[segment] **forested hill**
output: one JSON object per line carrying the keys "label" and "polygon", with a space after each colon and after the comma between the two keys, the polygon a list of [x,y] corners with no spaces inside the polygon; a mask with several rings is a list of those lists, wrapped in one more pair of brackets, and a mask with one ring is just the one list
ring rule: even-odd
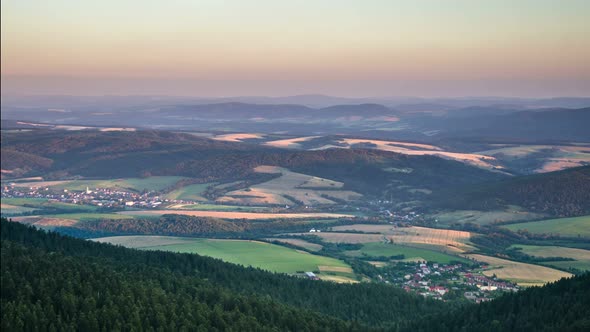
{"label": "forested hill", "polygon": [[516,205],[521,206],[531,211],[560,217],[577,216],[590,214],[590,165],[561,171],[513,178],[488,184],[482,184],[450,193],[442,193],[435,204],[445,208],[454,209],[462,209],[493,210],[509,205]]}
{"label": "forested hill", "polygon": [[[317,151],[297,151],[259,146],[253,144],[217,141],[192,135],[162,131],[110,132],[82,131],[40,131],[2,134],[2,156],[2,169],[7,171],[3,176],[17,177],[26,176],[42,176],[48,179],[59,179],[77,177],[117,178],[156,175],[174,175],[195,178],[205,182],[260,179],[263,175],[254,172],[254,167],[262,165],[282,166],[291,170],[344,182],[350,189],[365,194],[382,194],[392,183],[433,190],[452,185],[470,184],[501,179],[507,176],[454,161],[431,156],[412,156],[377,150],[349,149],[333,149]],[[411,173],[387,171],[388,169],[412,169]]]}
{"label": "forested hill", "polygon": [[[101,329],[113,330],[116,319],[123,326],[130,327],[144,321],[154,326],[180,328],[183,323],[191,330],[199,326],[239,330],[258,330],[264,328],[276,328],[280,330],[343,330],[361,328],[356,325],[391,327],[444,310],[446,305],[382,284],[346,285],[302,279],[229,264],[211,258],[190,254],[140,251],[82,240],[51,233],[47,233],[16,223],[1,221],[2,252],[2,324],[30,324],[34,321],[44,326],[59,316],[63,326],[97,321]],[[239,323],[252,323],[244,329]]]}
{"label": "forested hill", "polygon": [[53,233],[46,233],[23,225],[2,220],[0,224],[1,246],[1,297],[2,331],[33,330],[188,330],[206,331],[217,330],[262,331],[266,330],[335,331],[378,329],[406,331],[454,330],[509,331],[562,331],[588,328],[587,314],[590,310],[590,276],[586,275],[511,295],[481,306],[472,304],[459,307],[422,298],[387,285],[371,284],[346,285],[300,279],[237,266],[197,255],[139,251],[81,240]]}

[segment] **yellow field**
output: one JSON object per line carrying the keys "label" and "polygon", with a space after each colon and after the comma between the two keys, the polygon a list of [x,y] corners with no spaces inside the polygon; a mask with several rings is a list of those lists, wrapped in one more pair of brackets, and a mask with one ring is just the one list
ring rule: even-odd
{"label": "yellow field", "polygon": [[214,137],[213,138],[213,139],[222,141],[235,142],[242,142],[243,140],[250,139],[260,139],[264,137],[262,134],[254,133],[236,133],[234,134],[230,134],[218,135]]}
{"label": "yellow field", "polygon": [[269,166],[258,166],[254,170],[260,173],[282,174],[281,176],[266,182],[255,185],[247,189],[237,190],[229,192],[224,196],[217,199],[217,202],[239,204],[271,204],[290,205],[295,203],[286,196],[290,196],[306,205],[325,204],[335,204],[335,202],[322,196],[327,195],[340,199],[347,200],[355,200],[361,197],[361,194],[346,190],[321,190],[322,188],[331,189],[341,188],[344,184],[340,182],[330,180],[293,172],[281,167]]}
{"label": "yellow field", "polygon": [[490,156],[501,153],[514,158],[523,158],[530,154],[550,149],[555,151],[555,157],[547,159],[544,165],[534,171],[540,173],[556,171],[568,168],[582,166],[585,164],[590,163],[590,146],[586,143],[579,143],[579,146],[557,145],[532,145],[510,146],[502,146],[496,149],[478,152],[479,154],[490,155]]}
{"label": "yellow field", "polygon": [[[364,139],[355,139],[345,138],[338,141],[341,143],[348,144],[349,147],[355,144],[365,143],[374,144],[374,149],[393,152],[410,155],[433,155],[455,160],[486,168],[497,168],[493,165],[489,163],[495,159],[494,157],[481,154],[460,153],[452,152],[448,152],[444,151],[438,147],[431,145],[391,141]],[[410,149],[412,148],[419,148],[417,149]]]}
{"label": "yellow field", "polygon": [[323,275],[321,274],[317,276],[324,281],[330,281],[338,283],[359,283],[359,281],[346,277],[342,276],[330,275]]}
{"label": "yellow field", "polygon": [[487,276],[495,275],[500,278],[512,281],[522,286],[529,286],[540,285],[558,280],[564,277],[571,277],[572,274],[554,269],[546,267],[531,264],[523,263],[487,256],[477,254],[467,255],[467,257],[490,264],[491,269],[482,272]]}
{"label": "yellow field", "polygon": [[334,272],[349,273],[353,273],[353,271],[351,267],[341,266],[330,266],[320,265],[318,267],[321,272]]}
{"label": "yellow field", "polygon": [[286,139],[271,141],[264,143],[265,145],[282,148],[297,148],[301,147],[300,142],[302,142],[320,137],[321,136],[307,136],[303,137],[300,137],[288,139]]}
{"label": "yellow field", "polygon": [[256,219],[273,219],[277,218],[286,219],[322,218],[328,219],[331,218],[352,217],[353,215],[328,213],[267,213],[245,212],[217,211],[206,211],[184,210],[141,210],[139,211],[130,211],[116,212],[119,214],[127,215],[150,216],[158,216],[166,214],[175,214],[202,217],[209,217],[225,219],[247,219],[251,220]]}
{"label": "yellow field", "polygon": [[[470,232],[451,230],[430,228],[413,226],[411,227],[394,227],[390,225],[373,225],[360,224],[354,225],[337,226],[332,228],[333,231],[348,231],[353,230],[365,232],[378,232],[391,241],[396,244],[413,245],[417,244],[443,248],[446,251],[462,252],[471,248],[468,243],[470,236]],[[358,234],[361,235],[370,235],[368,234]]]}

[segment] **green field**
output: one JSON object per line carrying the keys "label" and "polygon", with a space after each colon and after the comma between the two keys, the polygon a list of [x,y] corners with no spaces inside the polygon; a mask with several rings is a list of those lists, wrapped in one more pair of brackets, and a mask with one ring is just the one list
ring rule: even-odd
{"label": "green field", "polygon": [[322,266],[350,269],[349,265],[337,259],[315,255],[281,246],[258,241],[236,240],[201,239],[172,237],[134,236],[120,236],[108,238],[98,239],[98,241],[105,242],[147,250],[159,250],[186,253],[195,253],[220,259],[224,261],[242,265],[255,267],[275,272],[288,273],[294,273],[298,271],[317,271]]}
{"label": "green field", "polygon": [[505,210],[487,211],[465,210],[458,210],[450,212],[444,212],[431,215],[432,218],[438,220],[438,222],[445,225],[449,225],[458,222],[466,223],[468,222],[482,225],[499,222],[522,221],[544,218],[544,215],[528,212],[517,206],[510,206]]}
{"label": "green field", "polygon": [[522,252],[530,256],[543,258],[552,257],[562,257],[574,259],[576,261],[558,261],[544,262],[544,264],[564,269],[573,268],[581,270],[590,270],[590,250],[579,249],[556,246],[544,246],[526,245],[516,244],[518,245],[513,245],[509,248],[520,248]]}
{"label": "green field", "polygon": [[384,243],[380,242],[378,243],[366,243],[359,251],[360,255],[364,255],[372,257],[404,255],[406,259],[414,259],[419,258],[431,262],[436,262],[445,264],[453,261],[468,262],[466,259],[459,257],[431,250],[400,245],[396,244]]}
{"label": "green field", "polygon": [[531,222],[506,225],[502,226],[513,231],[524,230],[534,234],[558,234],[564,236],[581,237],[590,238],[590,216],[580,216],[582,217],[565,218],[553,219]]}
{"label": "green field", "polygon": [[174,190],[167,194],[166,193],[166,198],[173,200],[181,200],[202,201],[206,201],[207,199],[200,195],[210,186],[215,185],[215,183],[204,183],[202,184],[194,184],[190,185]]}
{"label": "green field", "polygon": [[[160,191],[173,185],[184,178],[179,176],[152,176],[154,177],[140,178],[104,179],[105,180],[82,180],[60,181],[45,181],[48,187],[55,190],[84,191],[88,187],[91,191],[96,188],[123,189],[131,190],[139,192],[146,190],[147,191]],[[33,182],[27,184],[41,187],[46,186],[42,180],[41,182]]]}
{"label": "green field", "polygon": [[56,218],[71,219],[75,220],[84,221],[102,219],[114,219],[118,220],[127,219],[133,219],[133,216],[113,213],[70,213],[66,214],[43,215],[46,217],[51,218]]}
{"label": "green field", "polygon": [[1,203],[13,206],[18,206],[30,208],[38,210],[47,209],[61,209],[73,212],[90,212],[95,211],[98,207],[87,205],[82,205],[53,201],[43,198],[3,198]]}
{"label": "green field", "polygon": [[264,207],[242,206],[227,205],[215,204],[192,204],[188,205],[182,205],[182,209],[190,210],[211,211],[256,211],[263,212],[268,209]]}

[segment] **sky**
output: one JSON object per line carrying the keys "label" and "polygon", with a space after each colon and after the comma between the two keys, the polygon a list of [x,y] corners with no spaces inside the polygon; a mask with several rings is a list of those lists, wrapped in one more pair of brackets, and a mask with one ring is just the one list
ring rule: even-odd
{"label": "sky", "polygon": [[1,0],[1,60],[2,94],[66,94],[70,95],[137,94],[180,95],[210,97],[249,95],[279,96],[314,93],[353,97],[396,96],[446,97],[475,96],[547,97],[554,96],[590,96],[590,0],[317,0],[309,1],[253,0],[249,1],[231,0],[112,0],[90,1],[68,0]]}

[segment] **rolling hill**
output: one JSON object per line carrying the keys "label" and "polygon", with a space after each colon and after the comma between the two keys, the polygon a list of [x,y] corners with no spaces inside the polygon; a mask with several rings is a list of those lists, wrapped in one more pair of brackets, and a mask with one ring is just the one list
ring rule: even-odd
{"label": "rolling hill", "polygon": [[[317,151],[295,151],[242,143],[206,139],[194,135],[161,131],[113,132],[81,131],[73,132],[61,131],[33,131],[35,132],[2,133],[2,152],[15,156],[9,160],[2,158],[2,169],[6,171],[4,176],[9,179],[12,170],[25,169],[18,176],[42,176],[49,179],[59,179],[75,177],[105,178],[142,177],[153,175],[169,175],[190,177],[202,182],[244,180],[259,183],[275,178],[277,174],[261,173],[254,171],[257,166],[279,166],[295,172],[345,183],[343,189],[374,196],[402,197],[412,194],[411,189],[437,190],[444,187],[479,183],[505,178],[505,175],[466,165],[459,162],[426,155],[404,155],[386,151],[358,149],[332,149]],[[33,157],[43,162],[31,163]]]}

